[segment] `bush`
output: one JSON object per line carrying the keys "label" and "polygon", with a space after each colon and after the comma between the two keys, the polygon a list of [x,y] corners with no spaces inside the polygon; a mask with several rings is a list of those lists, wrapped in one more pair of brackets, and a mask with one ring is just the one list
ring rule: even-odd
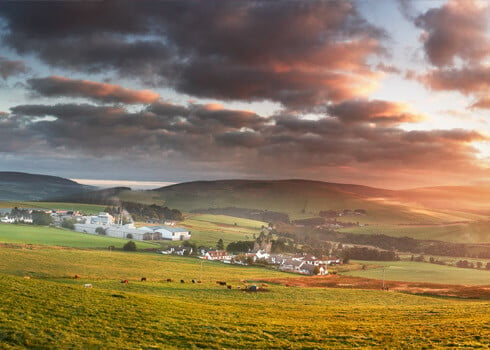
{"label": "bush", "polygon": [[42,211],[33,211],[31,215],[32,217],[33,223],[34,225],[38,225],[47,226],[53,223],[53,219],[50,214],[46,213]]}
{"label": "bush", "polygon": [[106,235],[106,232],[104,228],[102,227],[97,227],[95,230],[96,233],[100,235]]}
{"label": "bush", "polygon": [[75,224],[74,220],[66,219],[64,219],[61,224],[61,227],[66,228],[72,230],[76,229],[74,224]]}
{"label": "bush", "polygon": [[136,245],[134,241],[129,241],[123,246],[123,250],[126,251],[136,251]]}
{"label": "bush", "polygon": [[133,235],[130,233],[128,233],[126,237],[128,239],[133,239]]}

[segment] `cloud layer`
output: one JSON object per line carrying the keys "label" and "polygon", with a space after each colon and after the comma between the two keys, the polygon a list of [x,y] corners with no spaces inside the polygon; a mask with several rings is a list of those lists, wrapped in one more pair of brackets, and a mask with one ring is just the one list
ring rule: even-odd
{"label": "cloud layer", "polygon": [[381,30],[365,21],[350,1],[275,2],[271,1],[250,2],[245,1],[211,1],[143,1],[65,2],[45,3],[20,3],[1,2],[0,15],[8,25],[3,42],[20,54],[33,54],[49,65],[86,73],[113,71],[124,77],[131,76],[148,83],[169,85],[180,92],[195,96],[227,100],[268,100],[279,102],[288,107],[303,108],[365,95],[376,87],[380,74],[366,63],[369,57],[384,54],[383,40],[386,36]]}
{"label": "cloud layer", "polygon": [[[25,95],[17,102],[4,98],[0,114],[0,158],[11,156],[24,159],[75,162],[79,159],[95,168],[98,160],[108,168],[123,169],[129,161],[142,169],[163,169],[186,175],[217,177],[227,174],[249,177],[304,177],[328,180],[365,182],[428,181],[429,174],[459,181],[469,175],[485,178],[490,175],[475,144],[490,141],[485,133],[462,129],[419,130],[421,121],[433,122],[423,109],[398,100],[398,89],[384,89],[373,94],[384,79],[400,82],[404,68],[394,59],[389,45],[394,43],[389,26],[386,31],[368,21],[361,11],[366,6],[354,0],[272,1],[193,1],[108,0],[69,2],[0,2],[1,42],[5,52],[0,55],[0,77]],[[432,7],[417,14],[416,3],[401,1],[403,13],[411,23],[425,57],[424,64],[409,74],[435,94],[440,91],[457,91],[472,100],[467,104],[473,111],[490,108],[489,92],[490,70],[489,4],[479,0],[451,1],[427,3]],[[27,78],[28,69],[22,61],[6,57],[14,54],[39,69]],[[274,112],[263,112],[271,105],[275,107]]]}
{"label": "cloud layer", "polygon": [[[489,140],[479,132],[461,130],[404,131],[390,126],[405,120],[399,116],[411,115],[402,110],[400,104],[377,101],[357,101],[330,106],[332,114],[317,120],[308,120],[295,115],[276,115],[265,118],[251,112],[221,108],[214,105],[176,105],[160,102],[156,102],[136,112],[131,112],[121,107],[84,104],[20,105],[11,108],[11,115],[2,117],[2,140],[13,140],[22,134],[24,142],[0,144],[0,151],[31,151],[45,153],[69,151],[73,154],[122,157],[127,154],[142,157],[148,156],[178,163],[183,162],[216,164],[239,173],[253,173],[265,167],[281,172],[290,167],[294,167],[297,173],[316,173],[324,169],[340,167],[373,167],[381,169],[397,169],[403,166],[408,172],[426,170],[459,173],[471,171],[483,172],[476,161],[477,150],[471,146],[472,142]],[[367,110],[364,114],[357,113],[359,109]],[[392,123],[384,121],[392,119]]]}

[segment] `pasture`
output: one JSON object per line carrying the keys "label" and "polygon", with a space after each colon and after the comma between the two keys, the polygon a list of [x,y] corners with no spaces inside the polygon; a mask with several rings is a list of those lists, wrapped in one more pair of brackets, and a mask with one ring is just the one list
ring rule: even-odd
{"label": "pasture", "polygon": [[225,244],[235,241],[242,240],[253,240],[253,235],[259,235],[263,225],[268,226],[265,222],[222,215],[202,214],[189,214],[184,221],[177,225],[185,227],[191,231],[192,235],[192,242],[205,246],[215,246],[218,240],[222,238]]}
{"label": "pasture", "polygon": [[387,262],[355,261],[366,265],[369,268],[365,270],[354,270],[342,273],[346,275],[376,279],[381,280],[383,276],[383,266],[385,270],[385,280],[415,282],[422,282],[446,284],[471,285],[490,285],[490,271],[486,270],[481,270],[460,268],[453,266],[438,265],[429,263],[405,261]]}
{"label": "pasture", "polygon": [[[249,293],[236,289],[242,279],[287,278],[292,275],[250,267],[241,267],[205,262],[201,271],[201,260],[151,254],[77,250],[43,249],[25,250],[1,247],[0,276],[2,302],[0,306],[0,342],[3,348],[63,348],[80,349],[95,348],[114,349],[231,348],[235,349],[306,348],[445,348],[453,347],[484,348],[490,346],[490,303],[485,301],[467,301],[416,296],[392,292],[338,289],[289,287],[270,285],[265,292]],[[216,280],[225,280],[234,288],[230,290],[216,284]],[[189,283],[190,279],[197,278],[202,274],[202,283]],[[129,279],[129,284],[121,284],[119,279]],[[80,274],[80,279],[71,278],[74,273]],[[83,288],[84,284],[92,284],[93,288]],[[147,278],[147,282],[139,282],[142,276]],[[175,282],[166,282],[166,278],[173,278]]]}
{"label": "pasture", "polygon": [[370,224],[369,226],[344,228],[339,231],[344,232],[348,232],[366,234],[384,234],[389,236],[400,237],[407,236],[415,239],[432,240],[438,240],[459,243],[486,243],[490,242],[490,221],[477,221],[473,222],[450,224],[428,225],[394,225]]}
{"label": "pasture", "polygon": [[[0,243],[33,244],[70,247],[77,248],[107,248],[113,246],[120,249],[129,240],[116,238],[81,233],[59,228],[41,226],[17,224],[0,224]],[[138,249],[153,248],[159,248],[160,244],[151,243],[147,242],[135,241]]]}
{"label": "pasture", "polygon": [[51,202],[25,202],[10,201],[6,202],[0,202],[0,208],[12,208],[17,207],[22,208],[37,209],[41,210],[48,209],[53,210],[58,210],[79,211],[87,215],[91,215],[96,214],[104,210],[106,206],[102,205],[89,204],[73,203]]}

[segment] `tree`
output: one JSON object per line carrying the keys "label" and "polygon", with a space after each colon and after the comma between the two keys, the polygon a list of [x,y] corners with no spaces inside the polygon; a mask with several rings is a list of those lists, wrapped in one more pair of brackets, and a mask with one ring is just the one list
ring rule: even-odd
{"label": "tree", "polygon": [[126,238],[131,239],[133,239],[133,235],[130,233],[128,233],[126,237]]}
{"label": "tree", "polygon": [[350,252],[347,250],[343,252],[343,264],[348,264],[350,261]]}
{"label": "tree", "polygon": [[216,246],[218,250],[224,250],[224,244],[223,239],[220,238],[218,241]]}
{"label": "tree", "polygon": [[97,227],[95,230],[96,233],[100,235],[106,235],[106,232],[104,228],[102,227]]}
{"label": "tree", "polygon": [[320,270],[319,266],[314,266],[313,271],[313,275],[317,275],[320,274]]}
{"label": "tree", "polygon": [[72,230],[76,229],[75,228],[75,220],[71,219],[64,219],[61,224],[61,227],[66,228]]}
{"label": "tree", "polygon": [[134,241],[129,241],[123,246],[123,250],[126,251],[136,251],[136,245]]}
{"label": "tree", "polygon": [[33,224],[36,225],[40,225],[47,226],[53,223],[53,219],[50,214],[46,213],[42,211],[33,211],[31,215],[32,215]]}

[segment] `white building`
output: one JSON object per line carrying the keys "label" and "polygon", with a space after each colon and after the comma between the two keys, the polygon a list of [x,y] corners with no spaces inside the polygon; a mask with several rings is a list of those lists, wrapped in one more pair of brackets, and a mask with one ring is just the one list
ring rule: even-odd
{"label": "white building", "polygon": [[32,224],[33,222],[32,218],[30,217],[11,217],[7,216],[0,219],[0,221],[3,223],[19,223]]}
{"label": "white building", "polygon": [[111,225],[114,223],[114,217],[108,213],[102,212],[101,212],[96,216],[91,216],[89,221],[88,222],[88,223],[98,225],[100,226]]}
{"label": "white building", "polygon": [[148,240],[155,239],[159,239],[176,241],[181,240],[188,240],[192,237],[190,231],[184,228],[177,227],[159,226],[146,226],[138,229],[147,234]]}

